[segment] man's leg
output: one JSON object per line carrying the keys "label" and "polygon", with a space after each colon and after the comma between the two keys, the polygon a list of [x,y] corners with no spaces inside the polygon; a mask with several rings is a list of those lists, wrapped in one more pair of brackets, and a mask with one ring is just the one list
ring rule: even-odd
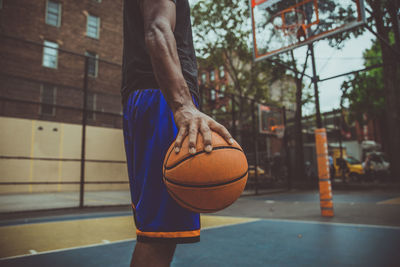
{"label": "man's leg", "polygon": [[176,243],[167,243],[165,242],[161,243],[153,242],[149,243],[143,242],[137,242],[134,250],[130,267],[159,267],[170,266],[176,247]]}

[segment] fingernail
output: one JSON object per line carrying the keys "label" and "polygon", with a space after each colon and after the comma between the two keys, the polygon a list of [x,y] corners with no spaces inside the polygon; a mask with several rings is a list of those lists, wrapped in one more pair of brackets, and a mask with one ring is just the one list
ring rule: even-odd
{"label": "fingernail", "polygon": [[179,147],[175,147],[175,153],[179,153],[180,149]]}
{"label": "fingernail", "polygon": [[195,154],[196,153],[196,149],[193,147],[189,149],[189,153],[191,154]]}
{"label": "fingernail", "polygon": [[230,144],[234,144],[234,139],[232,138],[230,138],[229,141]]}
{"label": "fingernail", "polygon": [[206,153],[207,152],[211,152],[212,150],[212,146],[211,145],[207,145],[205,148]]}

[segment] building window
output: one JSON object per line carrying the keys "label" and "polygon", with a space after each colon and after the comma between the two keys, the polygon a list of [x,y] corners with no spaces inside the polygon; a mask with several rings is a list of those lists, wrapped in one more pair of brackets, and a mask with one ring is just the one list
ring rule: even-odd
{"label": "building window", "polygon": [[40,114],[43,115],[47,115],[54,116],[57,109],[53,106],[56,104],[56,87],[53,86],[48,84],[42,84],[40,92],[41,94],[41,99]]}
{"label": "building window", "polygon": [[43,56],[43,60],[42,65],[45,67],[57,69],[58,57],[58,44],[53,42],[48,41],[44,41]]}
{"label": "building window", "polygon": [[96,102],[97,96],[95,93],[89,92],[88,91],[87,100],[87,118],[93,120],[97,119],[96,118]]}
{"label": "building window", "polygon": [[0,9],[4,8],[3,7],[3,0],[0,0]]}
{"label": "building window", "polygon": [[219,77],[222,78],[225,76],[224,66],[220,66],[219,69]]}
{"label": "building window", "polygon": [[224,97],[224,94],[226,87],[225,85],[221,85],[220,88],[219,93],[219,97]]}
{"label": "building window", "polygon": [[207,74],[206,73],[202,73],[201,76],[201,84],[203,84],[203,86],[206,82],[207,78]]}
{"label": "building window", "polygon": [[210,92],[210,97],[211,101],[215,101],[216,99],[216,93],[214,89],[213,88]]}
{"label": "building window", "polygon": [[54,26],[59,27],[61,23],[61,5],[60,3],[48,0],[47,2],[46,15],[46,24]]}
{"label": "building window", "polygon": [[100,18],[92,15],[88,15],[87,20],[87,36],[94,38],[99,39],[99,38]]}
{"label": "building window", "polygon": [[215,72],[216,71],[212,70],[210,72],[210,80],[211,82],[215,81]]}
{"label": "building window", "polygon": [[92,77],[97,77],[98,69],[98,56],[96,53],[87,51],[85,52],[85,56],[89,57],[88,62],[88,75]]}

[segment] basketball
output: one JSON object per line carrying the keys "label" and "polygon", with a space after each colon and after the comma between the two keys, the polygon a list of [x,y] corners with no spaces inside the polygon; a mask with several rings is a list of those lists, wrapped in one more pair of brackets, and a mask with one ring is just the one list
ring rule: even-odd
{"label": "basketball", "polygon": [[166,154],[163,165],[163,180],[169,193],[175,201],[183,207],[194,212],[205,213],[215,212],[225,208],[232,204],[242,193],[246,184],[248,175],[248,166],[245,154],[239,144],[235,141],[233,145],[228,144],[227,141],[215,132],[212,132],[212,143],[213,149],[211,153],[205,153],[202,137],[199,133],[197,141],[196,154],[189,154],[188,137],[184,139],[181,149],[179,153],[174,153],[174,142],[169,148]]}

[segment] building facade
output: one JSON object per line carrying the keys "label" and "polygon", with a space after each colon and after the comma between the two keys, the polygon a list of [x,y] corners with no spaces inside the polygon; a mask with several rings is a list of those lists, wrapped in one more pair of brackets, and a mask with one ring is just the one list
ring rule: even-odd
{"label": "building facade", "polygon": [[[0,190],[0,194],[47,192],[80,191],[81,176],[85,182],[85,190],[128,190],[128,183],[122,132],[121,103],[120,91],[121,81],[121,66],[123,41],[122,0],[82,0],[78,1],[58,0],[0,0],[0,125]],[[82,128],[84,101],[85,95],[87,127]]]}
{"label": "building facade", "polygon": [[49,0],[32,1],[26,0],[2,0],[0,12],[0,35],[2,40],[0,44],[0,82],[1,94],[0,115],[5,116],[75,123],[81,123],[85,87],[87,91],[87,112],[88,123],[92,125],[121,128],[120,115],[121,111],[120,96],[122,45],[122,0],[85,0],[81,1]]}

